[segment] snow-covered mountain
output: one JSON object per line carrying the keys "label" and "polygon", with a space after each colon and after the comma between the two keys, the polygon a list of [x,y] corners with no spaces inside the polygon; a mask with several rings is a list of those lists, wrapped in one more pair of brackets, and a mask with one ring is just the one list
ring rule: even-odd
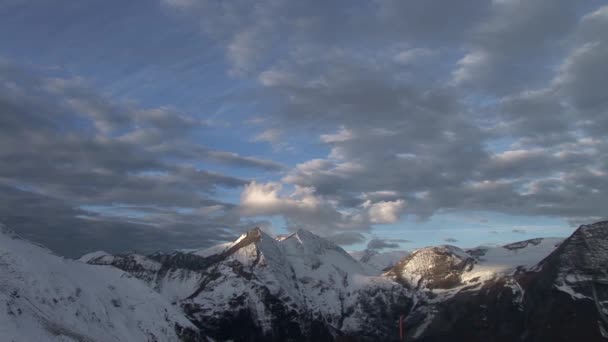
{"label": "snow-covered mountain", "polygon": [[134,277],[113,267],[90,265],[56,256],[45,248],[26,241],[0,224],[0,320],[0,341],[109,341],[160,341],[203,340],[197,329],[178,308]]}
{"label": "snow-covered mountain", "polygon": [[357,260],[335,244],[304,230],[276,239],[255,228],[233,242],[198,250],[184,250],[168,253],[111,255],[103,252],[88,253],[78,261],[64,259],[3,229],[0,235],[0,298],[7,310],[0,312],[0,340],[33,341],[204,341],[208,336],[219,341],[328,341],[353,337],[360,341],[397,341],[399,316],[404,315],[407,341],[602,341],[608,321],[608,221],[582,226],[567,239],[549,238],[527,240],[502,246],[482,246],[467,250],[452,246],[438,246],[419,249],[404,257],[382,275],[369,262],[375,254],[359,255]]}
{"label": "snow-covered mountain", "polygon": [[113,265],[129,272],[143,280],[170,300],[178,303],[195,323],[211,336],[220,339],[253,340],[299,340],[311,338],[329,340],[340,335],[387,337],[393,332],[391,324],[398,320],[399,314],[406,312],[411,303],[408,290],[386,277],[376,277],[340,247],[305,230],[300,230],[289,236],[276,239],[254,228],[231,244],[226,244],[206,250],[151,255],[147,257],[136,255],[111,256],[99,253],[82,257],[89,263]]}
{"label": "snow-covered mountain", "polygon": [[463,287],[481,286],[485,282],[498,278],[512,275],[516,273],[535,268],[537,264],[557,248],[563,240],[562,238],[538,238],[500,246],[481,246],[476,248],[465,250],[455,246],[446,245],[422,248],[414,251],[395,265],[386,275],[408,287],[420,290],[459,290]]}
{"label": "snow-covered mountain", "polygon": [[379,275],[393,267],[398,262],[409,254],[409,252],[401,250],[381,252],[371,249],[364,249],[366,250],[352,252],[349,254],[365,267],[368,272],[375,275]]}
{"label": "snow-covered mountain", "polygon": [[465,251],[452,247],[414,251],[410,260],[404,260],[386,275],[403,283],[409,287],[418,286],[413,310],[408,315],[406,323],[410,327],[409,338],[418,341],[551,341],[605,341],[608,337],[606,333],[608,308],[608,261],[608,221],[582,226],[567,239],[534,239],[499,247],[482,247]]}

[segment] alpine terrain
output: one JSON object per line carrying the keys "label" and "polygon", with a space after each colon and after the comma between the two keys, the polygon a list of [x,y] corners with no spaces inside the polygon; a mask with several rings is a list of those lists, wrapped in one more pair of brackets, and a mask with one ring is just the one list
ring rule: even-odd
{"label": "alpine terrain", "polygon": [[88,265],[54,255],[47,249],[27,241],[0,224],[0,321],[0,341],[30,342],[45,341],[113,342],[122,341],[205,341],[198,330],[179,309],[134,277],[114,267]]}
{"label": "alpine terrain", "polygon": [[[256,227],[235,241],[200,250],[185,250],[168,253],[111,255],[103,252],[90,253],[75,261],[61,258],[3,228],[0,238],[0,293],[5,309],[0,316],[0,341],[208,341],[326,341],[343,340],[366,341],[399,341],[399,317],[403,317],[405,340],[412,341],[606,341],[608,298],[608,222],[580,226],[569,238],[537,238],[501,246],[482,246],[468,250],[446,245],[384,255],[368,251],[352,256],[335,244],[305,230],[300,230],[288,236],[273,238]],[[395,254],[402,258],[395,262]]]}

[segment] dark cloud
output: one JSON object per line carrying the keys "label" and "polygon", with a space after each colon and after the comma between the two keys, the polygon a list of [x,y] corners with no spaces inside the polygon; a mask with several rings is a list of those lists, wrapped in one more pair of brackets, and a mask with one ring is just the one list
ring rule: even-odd
{"label": "dark cloud", "polygon": [[[0,185],[0,221],[24,237],[42,244],[60,254],[75,258],[92,251],[99,250],[115,253],[135,250],[145,253],[160,250],[166,251],[181,248],[198,248],[208,246],[219,242],[236,238],[240,232],[255,226],[257,222],[240,221],[238,216],[222,215],[210,215],[202,212],[186,215],[167,209],[144,208],[147,215],[138,215],[134,217],[116,216],[105,216],[101,214],[77,208],[64,201],[27,191]],[[133,207],[131,213],[135,212]]]}
{"label": "dark cloud", "polygon": [[[0,61],[0,158],[3,166],[0,170],[0,180],[5,222],[16,230],[25,232],[37,240],[43,241],[58,252],[74,256],[83,250],[71,250],[70,243],[88,250],[95,246],[116,250],[138,245],[142,249],[175,247],[188,240],[187,235],[192,235],[192,241],[204,245],[233,236],[246,221],[241,222],[233,204],[224,203],[214,198],[218,190],[242,187],[248,181],[241,178],[197,168],[195,161],[206,160],[223,165],[278,170],[281,166],[274,162],[211,149],[194,143],[190,137],[196,131],[206,129],[206,123],[169,108],[139,109],[128,104],[113,101],[96,93],[81,80],[54,78],[34,70],[25,69],[5,61]],[[109,248],[111,239],[121,240]],[[80,208],[96,208],[93,212]]]}
{"label": "dark cloud", "polygon": [[[605,100],[599,62],[604,59],[604,27],[608,21],[605,7],[597,8],[598,4],[542,1],[520,2],[493,2],[466,19],[470,29],[466,34],[444,40],[469,49],[465,58],[456,57],[438,49],[439,61],[454,60],[453,69],[444,70],[440,63],[432,73],[423,66],[414,69],[393,63],[397,55],[416,56],[405,52],[416,47],[416,37],[431,42],[421,34],[410,40],[404,35],[406,50],[391,50],[399,44],[365,36],[358,37],[361,46],[384,45],[382,52],[374,52],[351,45],[351,41],[340,43],[332,50],[314,55],[307,48],[323,41],[315,41],[290,53],[257,75],[262,89],[256,94],[273,108],[272,117],[286,131],[309,127],[330,150],[326,158],[309,160],[296,166],[282,179],[283,183],[314,189],[314,197],[333,203],[338,208],[361,213],[362,208],[386,200],[406,203],[404,212],[425,218],[443,209],[494,211],[515,215],[543,215],[583,221],[604,215],[596,202],[606,194],[606,145],[599,135],[607,133]],[[517,17],[517,24],[512,25],[512,17]]]}
{"label": "dark cloud", "polygon": [[450,243],[455,243],[459,241],[460,240],[458,240],[454,238],[445,238],[444,241]]}
{"label": "dark cloud", "polygon": [[369,249],[377,249],[394,248],[398,248],[399,244],[398,243],[390,242],[380,239],[373,239],[368,242],[367,247]]}
{"label": "dark cloud", "polygon": [[368,242],[367,247],[368,249],[377,250],[393,248],[397,248],[401,247],[399,243],[407,243],[412,241],[401,239],[387,239],[373,238]]}
{"label": "dark cloud", "polygon": [[[605,92],[608,8],[600,1],[472,1],[457,4],[438,1],[349,1],[330,3],[319,1],[164,1],[161,8],[180,26],[156,38],[110,37],[78,15],[77,26],[59,25],[42,10],[26,11],[34,35],[47,31],[46,25],[57,28],[58,41],[78,42],[75,31],[86,26],[87,42],[116,42],[115,59],[107,53],[83,54],[82,59],[95,66],[121,64],[114,69],[140,75],[140,69],[169,67],[178,75],[202,78],[200,54],[192,52],[194,27],[201,28],[200,45],[211,54],[224,53],[225,61],[212,65],[225,65],[233,89],[208,101],[224,101],[245,114],[237,120],[261,119],[243,142],[267,141],[275,146],[288,146],[282,139],[321,145],[327,155],[298,154],[298,165],[289,165],[201,145],[196,138],[213,130],[212,123],[169,106],[148,109],[100,95],[81,78],[66,78],[0,61],[0,179],[5,186],[60,201],[73,210],[90,210],[85,215],[90,222],[129,218],[145,225],[153,218],[173,231],[188,230],[194,220],[213,226],[231,224],[238,228],[243,217],[284,216],[288,231],[303,227],[347,243],[359,243],[374,225],[397,223],[404,214],[424,219],[444,210],[478,211],[556,217],[577,223],[604,217],[608,188],[608,102]],[[218,165],[218,170],[247,168],[260,172],[282,171],[280,179],[263,174],[263,182],[249,182],[239,171],[233,175],[210,169],[207,165]],[[220,201],[222,191],[245,186],[239,204]],[[187,96],[199,97],[199,87],[181,86]],[[112,32],[107,11],[96,22]],[[82,14],[86,7],[64,7],[59,11]],[[183,36],[183,49],[167,42]],[[125,9],[125,14],[142,9],[139,2]],[[40,51],[50,51],[49,42],[41,42]],[[30,7],[10,6],[10,14]],[[132,50],[138,52],[127,64],[123,62]],[[378,238],[379,243],[393,245],[398,242]]]}
{"label": "dark cloud", "polygon": [[344,233],[335,234],[330,236],[326,236],[327,239],[337,244],[346,246],[360,243],[365,242],[366,238],[363,234],[355,232],[342,232]]}
{"label": "dark cloud", "polygon": [[463,58],[459,59],[458,66],[453,73],[455,83],[461,86],[471,86],[488,95],[501,97],[525,89],[538,88],[551,77],[554,70],[551,66],[558,65],[568,52],[573,33],[576,29],[582,14],[595,8],[602,3],[594,1],[581,2],[542,0],[532,1],[493,1],[490,14],[480,22],[473,31],[469,40],[470,48]]}

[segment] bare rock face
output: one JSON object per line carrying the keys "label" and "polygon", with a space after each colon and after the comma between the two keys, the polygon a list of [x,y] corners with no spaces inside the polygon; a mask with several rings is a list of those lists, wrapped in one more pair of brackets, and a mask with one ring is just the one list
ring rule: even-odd
{"label": "bare rock face", "polygon": [[447,289],[462,285],[461,275],[472,268],[476,260],[459,247],[445,245],[447,246],[428,247],[416,250],[396,264],[386,275],[394,279],[405,286],[412,289]]}

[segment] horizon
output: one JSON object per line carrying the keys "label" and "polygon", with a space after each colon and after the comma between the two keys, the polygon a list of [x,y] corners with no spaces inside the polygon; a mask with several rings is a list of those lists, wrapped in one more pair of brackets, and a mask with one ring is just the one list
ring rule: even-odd
{"label": "horizon", "polygon": [[603,75],[608,75],[608,5],[601,1],[472,1],[457,3],[379,0],[327,2],[174,0],[107,2],[65,0],[59,5],[43,2],[10,1],[0,4],[0,129],[0,221],[19,234],[64,256],[75,257],[100,249],[110,253],[201,248],[232,240],[256,225],[276,236],[303,228],[332,241],[351,252],[371,248],[379,251],[402,250],[445,244],[471,248],[485,244],[500,245],[540,237],[568,237],[578,226],[608,219],[608,103]]}
{"label": "horizon", "polygon": [[[504,242],[493,243],[491,242],[479,244],[471,246],[464,246],[458,241],[446,241],[450,239],[444,239],[443,243],[433,244],[420,244],[415,241],[404,240],[401,244],[394,246],[382,246],[379,248],[372,243],[364,244],[362,249],[344,248],[338,244],[335,245],[342,248],[354,258],[356,257],[352,254],[370,251],[377,253],[406,252],[411,253],[421,249],[442,246],[455,246],[464,250],[470,250],[482,247],[503,247],[515,243],[539,239],[561,239],[565,240],[574,234],[580,227],[604,223],[608,221],[599,221],[588,224],[584,224],[573,230],[569,236],[537,236],[531,237],[521,236],[521,239]],[[212,249],[218,246],[233,243],[246,235],[253,230],[259,230],[273,239],[280,240],[293,236],[302,230],[319,237],[326,239],[304,228],[300,228],[295,231],[287,233],[276,233],[267,231],[257,226],[243,232],[233,240],[205,247],[183,248],[179,248],[171,250],[165,250],[145,251],[141,253],[137,249],[121,251],[117,253],[109,253],[103,250],[93,250],[72,258],[76,260],[87,255],[101,253],[119,255],[137,254],[144,255],[154,254],[158,252],[181,252],[186,253],[208,249]],[[18,237],[27,241],[37,243],[20,235],[16,232],[0,222],[1,232],[9,235],[14,234]],[[378,239],[370,239],[375,242],[382,241]],[[404,245],[415,248],[403,248]],[[45,245],[39,244],[42,247],[47,248]],[[351,247],[357,246],[353,244]]]}

